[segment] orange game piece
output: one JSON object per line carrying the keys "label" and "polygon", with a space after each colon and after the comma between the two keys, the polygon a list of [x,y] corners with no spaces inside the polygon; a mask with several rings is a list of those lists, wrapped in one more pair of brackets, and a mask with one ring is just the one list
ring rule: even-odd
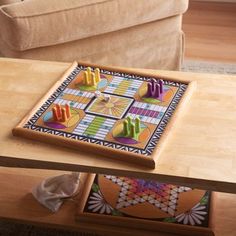
{"label": "orange game piece", "polygon": [[56,104],[57,115],[59,119],[61,118],[62,114],[61,110],[61,106],[58,104]]}
{"label": "orange game piece", "polygon": [[62,122],[66,122],[67,120],[67,118],[66,109],[64,108],[61,109],[62,113],[62,119],[61,120]]}
{"label": "orange game piece", "polygon": [[71,105],[67,104],[65,106],[67,118],[70,118],[71,115],[70,106]]}
{"label": "orange game piece", "polygon": [[59,119],[57,111],[57,108],[55,107],[53,107],[52,111],[53,115],[53,119],[54,121],[58,121]]}

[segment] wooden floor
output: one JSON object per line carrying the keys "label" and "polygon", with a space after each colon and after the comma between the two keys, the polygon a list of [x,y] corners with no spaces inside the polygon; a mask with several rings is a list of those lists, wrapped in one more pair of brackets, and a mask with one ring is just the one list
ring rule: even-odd
{"label": "wooden floor", "polygon": [[236,63],[236,3],[227,3],[205,2],[196,2],[190,0],[189,9],[184,16],[183,21],[183,29],[186,35],[186,45],[185,58],[201,59],[219,61]]}

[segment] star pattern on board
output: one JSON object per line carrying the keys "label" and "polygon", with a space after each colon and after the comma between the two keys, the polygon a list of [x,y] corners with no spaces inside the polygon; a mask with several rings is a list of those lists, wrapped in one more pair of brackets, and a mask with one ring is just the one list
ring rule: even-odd
{"label": "star pattern on board", "polygon": [[120,190],[117,202],[116,208],[119,209],[128,207],[132,206],[146,202],[151,204],[161,210],[173,216],[175,215],[178,197],[180,193],[185,192],[192,190],[191,188],[180,186],[169,184],[161,183],[156,181],[139,179],[124,177],[120,177],[108,175],[105,175],[105,178],[120,186]]}

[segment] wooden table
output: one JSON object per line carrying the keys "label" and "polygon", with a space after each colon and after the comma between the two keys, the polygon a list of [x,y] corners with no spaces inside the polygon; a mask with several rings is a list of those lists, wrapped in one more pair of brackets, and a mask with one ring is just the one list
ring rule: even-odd
{"label": "wooden table", "polygon": [[[156,169],[152,170],[121,162],[115,162],[108,159],[99,154],[95,155],[81,152],[12,136],[11,130],[46,92],[71,64],[65,63],[48,62],[38,61],[0,58],[0,122],[1,126],[0,139],[0,165],[4,166],[63,170],[93,172],[120,175],[134,176],[142,178],[151,178],[156,180],[217,191],[236,193],[236,98],[235,94],[236,88],[236,76],[230,76],[161,71],[150,71],[154,74],[197,81],[197,88],[189,104],[181,118],[177,121],[170,138],[158,160]],[[144,72],[147,70],[136,70]]]}
{"label": "wooden table", "polygon": [[[235,94],[236,86],[236,76],[229,76],[160,71],[153,71],[151,73],[183,79],[192,79],[197,81],[198,86],[186,111],[178,121],[168,142],[158,161],[157,169],[153,170],[142,168],[119,162],[110,161],[100,155],[92,155],[64,148],[28,140],[12,136],[11,130],[33,106],[37,101],[55,82],[70,65],[66,63],[44,62],[27,60],[7,59],[0,58],[0,122],[1,126],[0,139],[0,165],[5,166],[76,171],[83,171],[134,176],[145,178],[150,178],[162,181],[225,192],[236,193],[236,152],[235,148],[236,140],[236,98]],[[109,235],[114,232],[113,227],[100,227],[89,224],[79,224],[74,221],[75,201],[67,201],[58,213],[53,214],[41,206],[35,201],[30,193],[30,189],[46,177],[62,173],[61,171],[25,169],[0,167],[0,218],[10,219],[30,223],[90,232],[95,231]],[[214,209],[213,229],[217,236],[234,236],[236,229],[235,221],[236,213],[236,195],[224,193],[217,193]],[[120,235],[129,235],[128,229],[121,229]],[[139,231],[131,233],[138,235],[147,235],[146,233]],[[169,236],[166,234],[153,234],[148,235]]]}

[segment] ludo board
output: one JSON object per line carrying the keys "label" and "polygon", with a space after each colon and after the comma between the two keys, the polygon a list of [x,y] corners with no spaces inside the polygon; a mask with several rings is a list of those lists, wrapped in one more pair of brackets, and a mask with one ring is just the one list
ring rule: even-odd
{"label": "ludo board", "polygon": [[118,227],[128,227],[131,232],[134,229],[146,230],[150,232],[154,232],[161,231],[181,235],[191,235],[196,236],[215,235],[209,226],[211,196],[211,192],[172,184],[163,183],[151,180],[147,180],[127,177],[123,177],[108,175],[103,175],[87,174],[83,181],[83,187],[80,192],[80,197],[77,202],[78,208],[76,218],[79,221],[83,221],[101,225],[104,224]]}
{"label": "ludo board", "polygon": [[162,148],[167,136],[171,131],[172,124],[176,123],[177,115],[182,113],[186,101],[190,96],[194,86],[194,82],[188,81],[182,81],[145,74],[128,73],[126,70],[115,70],[111,68],[100,67],[99,69],[92,65],[89,66],[81,64],[75,62],[65,74],[48,92],[25,118],[21,122],[17,127],[13,129],[13,134],[44,141],[79,149],[83,151],[92,151],[107,157],[134,163],[153,168],[155,167],[155,161]]}

